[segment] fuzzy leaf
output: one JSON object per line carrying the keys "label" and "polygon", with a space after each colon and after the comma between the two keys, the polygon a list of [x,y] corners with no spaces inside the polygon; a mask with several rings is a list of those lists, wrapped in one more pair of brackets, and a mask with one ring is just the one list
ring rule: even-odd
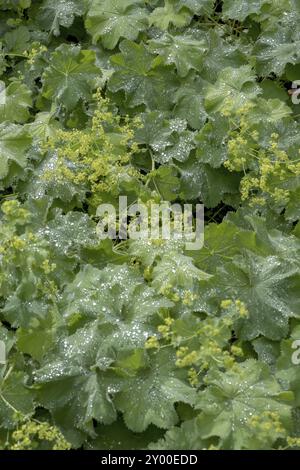
{"label": "fuzzy leaf", "polygon": [[73,23],[76,16],[81,16],[85,12],[86,6],[86,0],[44,0],[38,11],[38,20],[42,26],[44,28],[48,30],[56,36],[59,36],[60,32],[60,27],[69,28]]}
{"label": "fuzzy leaf", "polygon": [[157,58],[149,52],[143,44],[138,44],[124,39],[120,46],[121,54],[112,56],[112,64],[116,70],[109,81],[109,89],[113,92],[124,90],[130,107],[138,106],[144,103],[148,109],[168,109],[174,98],[173,94],[177,83],[177,78],[170,73],[170,70],[161,66],[162,62],[162,58]]}
{"label": "fuzzy leaf", "polygon": [[165,6],[157,8],[152,12],[149,19],[150,25],[154,25],[162,30],[167,30],[170,24],[178,27],[182,27],[187,25],[190,21],[192,16],[189,10],[183,5],[178,5],[177,0],[165,0]]}
{"label": "fuzzy leaf", "polygon": [[121,38],[135,40],[140,32],[146,29],[147,23],[147,10],[142,7],[144,2],[140,0],[93,0],[90,6],[86,21],[86,28],[91,35],[95,44],[100,39],[105,48],[110,49],[114,49]]}
{"label": "fuzzy leaf", "polygon": [[9,121],[19,123],[23,123],[27,121],[30,115],[28,110],[32,105],[31,93],[27,86],[18,82],[13,82],[6,88],[5,93],[5,99],[2,105],[0,101],[0,122]]}
{"label": "fuzzy leaf", "polygon": [[42,77],[43,83],[43,96],[49,100],[53,100],[58,104],[65,106],[68,110],[72,110],[80,100],[86,101],[90,99],[93,88],[95,88],[95,80],[100,73],[99,69],[95,66],[95,53],[91,50],[82,50],[77,46],[71,46],[64,44],[57,48],[51,56],[49,65],[46,69]]}
{"label": "fuzzy leaf", "polygon": [[[208,386],[205,391],[199,393],[197,407],[202,410],[198,423],[202,438],[207,438],[211,436],[219,436],[224,447],[236,449],[255,449],[260,447],[259,437],[255,428],[251,428],[251,419],[255,416],[260,417],[265,411],[276,413],[283,424],[287,427],[291,426],[291,404],[294,395],[290,394],[285,397],[279,384],[272,376],[266,366],[253,360],[249,360],[226,372],[212,371],[208,374],[206,381]],[[268,443],[270,447],[278,435],[269,433]]]}
{"label": "fuzzy leaf", "polygon": [[1,124],[0,125],[0,179],[1,179],[7,176],[9,171],[10,166],[12,163],[22,168],[26,165],[26,152],[31,142],[31,138],[22,127],[14,124],[10,124],[6,122]]}

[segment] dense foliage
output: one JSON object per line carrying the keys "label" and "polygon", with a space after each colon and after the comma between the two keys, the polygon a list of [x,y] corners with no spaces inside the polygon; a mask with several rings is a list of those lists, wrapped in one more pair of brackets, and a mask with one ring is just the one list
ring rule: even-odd
{"label": "dense foliage", "polygon": [[[0,365],[0,444],[2,449],[228,449],[280,449],[300,447],[300,365],[292,364],[293,342],[300,338],[300,156],[299,107],[288,93],[292,81],[300,79],[300,2],[296,0],[0,0],[0,75],[6,98],[0,105],[0,185],[1,209],[0,232],[0,340],[6,344],[7,363]],[[198,251],[187,251],[179,240],[98,240],[96,209],[102,201],[117,204],[119,195],[127,195],[128,202],[175,201],[180,204],[204,202],[206,223],[205,247]]]}

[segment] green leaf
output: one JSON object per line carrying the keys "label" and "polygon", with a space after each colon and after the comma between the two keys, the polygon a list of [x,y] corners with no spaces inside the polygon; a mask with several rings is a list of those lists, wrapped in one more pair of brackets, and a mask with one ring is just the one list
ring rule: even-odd
{"label": "green leaf", "polygon": [[215,84],[208,87],[205,97],[205,103],[206,109],[210,112],[218,112],[228,108],[230,111],[240,109],[248,100],[254,99],[260,92],[260,88],[256,83],[256,77],[250,66],[244,66],[235,69],[231,68],[225,68],[218,76],[218,78]]}
{"label": "green leaf", "polygon": [[13,82],[6,88],[5,93],[5,100],[3,104],[0,101],[0,122],[9,121],[19,123],[23,123],[27,121],[30,115],[28,108],[32,107],[32,102],[31,93],[27,86],[19,82]]}
{"label": "green leaf", "polygon": [[201,72],[201,77],[211,83],[216,81],[219,74],[223,72],[224,69],[229,67],[234,68],[238,68],[244,65],[248,64],[248,55],[250,51],[245,45],[238,41],[232,36],[230,42],[226,41],[222,36],[222,32],[215,28],[210,28],[208,32],[201,31],[202,35],[206,38],[208,51],[203,62],[203,69]]}
{"label": "green leaf", "polygon": [[[283,73],[287,64],[297,64],[299,61],[299,49],[300,41],[287,43],[283,43],[284,39],[279,37],[276,42],[278,41],[277,47],[274,47],[273,43],[274,39],[274,35],[273,34],[269,36],[264,36],[257,44],[255,51],[257,56],[258,62],[258,70],[260,74],[267,75],[271,71],[279,75]],[[273,45],[270,47],[270,43]]]}
{"label": "green leaf", "polygon": [[12,163],[24,169],[27,159],[26,151],[31,143],[31,139],[27,133],[22,126],[16,125],[5,122],[0,125],[0,179],[4,178],[8,175],[10,167]]}
{"label": "green leaf", "polygon": [[[231,258],[240,253],[241,246],[239,238],[240,230],[232,223],[225,221],[220,224],[212,223],[206,226],[204,246],[200,251],[193,253],[193,257],[196,261],[196,264],[210,273],[215,273],[216,269],[222,264],[226,263]],[[250,239],[251,235],[254,235],[247,232],[247,239]]]}
{"label": "green leaf", "polygon": [[222,448],[243,449],[252,449],[269,448],[282,435],[279,431],[260,436],[256,428],[251,426],[251,418],[260,417],[265,413],[275,413],[281,423],[288,428],[291,427],[291,410],[292,394],[285,399],[280,386],[271,374],[267,366],[253,360],[248,360],[226,372],[213,370],[208,373],[206,380],[208,387],[198,395],[197,408],[203,410],[198,422],[201,438],[217,436],[221,439]]}
{"label": "green leaf", "polygon": [[43,367],[35,372],[35,380],[38,399],[43,406],[53,412],[57,420],[63,427],[80,429],[92,436],[94,435],[93,424],[93,419],[105,424],[109,424],[116,420],[116,411],[109,394],[113,387],[113,379],[105,376],[99,370],[97,366],[97,355],[105,330],[95,323],[90,324],[69,337],[62,338],[54,352],[49,357],[45,356]]}
{"label": "green leaf", "polygon": [[18,27],[13,30],[8,32],[4,35],[4,39],[6,47],[9,52],[17,54],[18,53],[22,53],[25,51],[29,44],[28,44],[30,40],[30,33],[27,27],[26,27],[22,25]]}
{"label": "green leaf", "polygon": [[29,8],[31,4],[31,0],[1,0],[1,5],[3,10],[14,10],[18,12],[18,11]]}
{"label": "green leaf", "polygon": [[222,16],[226,19],[230,18],[238,20],[242,22],[250,15],[255,15],[259,14],[264,6],[272,3],[272,0],[224,0],[223,5],[222,12]]}
{"label": "green leaf", "polygon": [[227,119],[217,115],[211,117],[209,121],[207,122],[196,136],[195,139],[197,146],[197,156],[201,163],[209,163],[214,168],[219,168],[227,158],[227,143],[228,133],[230,129],[230,125]]}
{"label": "green leaf", "polygon": [[156,112],[142,114],[142,127],[136,131],[136,138],[139,143],[151,146],[153,153],[153,159],[162,164],[168,163],[173,159],[179,161],[184,161],[188,158],[191,151],[194,147],[194,134],[187,129],[187,124],[185,120],[177,118],[168,120],[164,113]]}
{"label": "green leaf", "polygon": [[280,347],[278,342],[271,341],[263,337],[259,337],[252,342],[252,344],[258,357],[259,361],[263,362],[269,365],[270,366],[274,366],[278,357],[280,353]]}
{"label": "green leaf", "polygon": [[90,50],[82,50],[77,46],[71,46],[63,44],[55,50],[51,56],[49,64],[44,73],[42,78],[43,84],[43,95],[46,99],[55,101],[57,105],[61,104],[69,110],[73,110],[79,100],[88,101],[91,97],[91,93],[95,86],[95,81],[100,72],[95,63],[96,56],[94,51]]}
{"label": "green leaf", "polygon": [[76,16],[82,16],[86,9],[86,0],[44,0],[41,6],[39,7],[38,16],[37,18],[42,27],[49,31],[56,36],[59,36],[60,32],[60,27],[69,28],[73,23]]}
{"label": "green leaf", "polygon": [[178,286],[187,288],[192,286],[195,281],[210,279],[210,275],[200,270],[194,266],[192,258],[178,253],[177,252],[175,257],[172,252],[163,256],[160,262],[159,261],[153,270],[153,277],[152,286],[159,290],[163,290],[168,288],[168,286]]}
{"label": "green leaf", "polygon": [[243,320],[238,330],[239,336],[244,339],[253,339],[261,334],[270,339],[279,340],[288,333],[289,318],[298,316],[299,305],[298,292],[300,280],[298,267],[286,264],[283,260],[275,256],[262,257],[246,251],[245,254],[234,257],[233,261],[217,269],[217,277],[212,280],[207,292],[208,301],[214,299],[219,303],[223,299],[239,299],[245,303],[249,312],[249,319]]}
{"label": "green leaf", "polygon": [[202,450],[206,448],[205,441],[201,437],[201,433],[198,420],[196,417],[195,419],[189,420],[182,423],[180,427],[174,427],[168,430],[165,435],[164,438],[159,440],[160,441],[150,443],[149,449],[154,450]]}
{"label": "green leaf", "polygon": [[213,12],[214,4],[214,0],[178,0],[178,4],[179,8],[181,7],[185,7],[191,10],[194,14],[199,15],[209,15]]}
{"label": "green leaf", "polygon": [[16,372],[9,370],[5,376],[0,379],[0,412],[1,426],[9,429],[13,429],[15,425],[15,415],[17,411],[23,415],[30,416],[34,411],[34,393],[25,385],[28,378],[24,372]]}
{"label": "green leaf", "polygon": [[60,255],[64,255],[69,258],[74,258],[80,261],[81,250],[86,247],[96,247],[99,243],[96,233],[96,224],[88,215],[80,212],[70,211],[64,215],[57,211],[55,218],[39,229],[39,235],[43,237],[44,240],[48,242],[54,252]]}
{"label": "green leaf", "polygon": [[293,8],[289,11],[284,10],[281,14],[280,23],[278,20],[278,16],[275,17],[275,21],[259,38],[254,48],[254,53],[257,58],[257,69],[259,74],[264,75],[268,75],[273,72],[279,75],[283,73],[287,64],[291,64],[296,65],[299,61],[299,50],[300,38],[298,28],[297,26],[299,22],[300,14]]}
{"label": "green leaf", "polygon": [[140,0],[92,0],[86,21],[86,28],[92,36],[94,44],[100,39],[104,47],[108,49],[114,49],[122,37],[131,40],[135,40],[140,32],[146,29],[147,25],[147,10],[142,7],[144,2]]}
{"label": "green leaf", "polygon": [[207,47],[205,39],[196,39],[191,35],[178,35],[174,36],[167,33],[158,39],[152,40],[149,43],[150,49],[153,53],[158,54],[163,57],[165,65],[169,65],[174,64],[180,77],[186,77],[191,69],[194,69],[200,72],[203,66],[204,57]]}
{"label": "green leaf", "polygon": [[[36,373],[36,382],[39,386],[39,398],[45,406],[62,416],[63,423],[67,419],[69,424],[92,434],[92,418],[107,424],[114,421],[116,415],[115,408],[109,394],[109,389],[113,395],[131,384],[131,377],[137,376],[136,380],[142,380],[139,374],[149,376],[148,385],[154,378],[154,371],[139,372],[140,368],[149,370],[137,349],[143,347],[146,339],[155,332],[150,324],[151,318],[161,308],[171,306],[171,302],[153,295],[153,290],[146,286],[138,274],[124,266],[108,268],[102,271],[89,267],[80,273],[68,288],[65,294],[64,311],[70,327],[75,328],[81,325],[85,317],[85,325],[69,337],[63,338],[58,342],[57,349],[44,358],[44,366]],[[157,403],[155,399],[153,414],[144,417],[146,425],[157,422],[160,411],[156,409]],[[63,418],[63,410],[68,405],[70,415]],[[123,399],[118,398],[116,406],[123,408]],[[74,396],[74,389],[80,386],[82,392]],[[163,393],[170,393],[166,383]],[[174,423],[175,411],[170,411]],[[189,389],[183,383],[180,388]],[[174,401],[177,401],[179,390],[175,396]],[[86,322],[90,318],[96,318],[91,322]],[[81,297],[84,291],[85,298]],[[109,371],[108,366],[115,374]],[[130,429],[134,429],[133,423]]]}
{"label": "green leaf", "polygon": [[177,0],[164,0],[165,6],[157,8],[150,14],[149,21],[150,25],[154,25],[162,30],[167,30],[170,24],[178,27],[182,27],[187,25],[190,23],[192,16],[188,8],[183,5],[182,6],[178,5]]}
{"label": "green leaf", "polygon": [[157,58],[148,51],[143,43],[139,44],[126,40],[124,40],[120,45],[121,54],[114,55],[111,59],[115,71],[109,81],[108,86],[113,93],[124,89],[127,98],[128,106],[133,107],[143,104],[150,110],[159,109],[168,109],[173,101],[174,97],[174,92],[178,82],[177,78],[171,73],[169,68],[161,66],[162,62],[162,58]]}
{"label": "green leaf", "polygon": [[300,197],[300,187],[299,187],[294,191],[292,191],[289,197],[289,200],[287,204],[285,215],[287,220],[296,221],[298,221],[300,218],[299,195]]}
{"label": "green leaf", "polygon": [[59,123],[55,119],[52,113],[45,112],[41,112],[36,114],[34,122],[27,125],[30,135],[35,139],[42,141],[55,137],[56,131],[60,128]]}
{"label": "green leaf", "polygon": [[161,240],[162,243],[156,244],[154,240],[149,239],[135,240],[129,240],[129,252],[132,257],[137,258],[141,262],[144,267],[151,267],[155,261],[160,259],[166,254],[170,252],[183,254],[184,248],[184,242],[180,239],[171,238],[169,239]]}
{"label": "green leaf", "polygon": [[151,177],[155,187],[159,192],[164,201],[172,201],[177,198],[180,187],[180,181],[177,175],[177,171],[173,168],[168,166],[160,166],[159,168],[151,172]]}
{"label": "green leaf", "polygon": [[253,106],[249,112],[247,118],[250,124],[256,124],[259,122],[270,123],[274,123],[282,121],[286,118],[292,114],[291,108],[285,103],[278,99],[272,99],[266,100],[262,98],[258,98]]}
{"label": "green leaf", "polygon": [[[292,236],[287,236],[279,230],[267,228],[267,220],[261,217],[250,216],[243,213],[242,218],[243,225],[239,226],[235,224],[238,213],[232,213],[228,214],[226,219],[219,224],[215,223],[208,224],[206,228],[204,247],[201,251],[193,253],[193,257],[199,267],[211,273],[215,273],[218,267],[233,261],[235,255],[243,254],[245,249],[254,253],[255,255],[266,256],[278,255],[279,257],[288,259],[290,264],[295,266],[299,266],[297,262],[299,254],[299,242]],[[274,219],[271,221],[273,226]]]}
{"label": "green leaf", "polygon": [[195,129],[199,129],[206,123],[207,115],[204,105],[204,83],[198,76],[194,77],[190,74],[185,80],[183,84],[178,88],[175,95],[176,103],[174,110],[174,116],[187,120],[189,126]]}
{"label": "green leaf", "polygon": [[[140,117],[142,122],[140,128],[136,130],[135,137],[138,143],[149,146],[156,152],[159,153],[164,150],[171,145],[170,138],[173,132],[172,125],[175,121],[170,121],[167,117],[166,113],[161,112],[157,111],[151,111],[153,112],[143,113]],[[184,125],[184,130],[186,127]]]}
{"label": "green leaf", "polygon": [[3,73],[6,69],[7,65],[7,63],[5,59],[5,56],[3,48],[2,43],[0,43],[0,77],[1,77]]}
{"label": "green leaf", "polygon": [[69,210],[74,208],[74,204],[80,206],[86,195],[87,189],[84,185],[80,187],[73,182],[62,180],[58,180],[54,177],[50,179],[49,175],[49,171],[56,167],[57,163],[57,155],[50,153],[43,158],[30,172],[26,181],[19,186],[19,192],[25,194],[30,192],[31,197],[35,199],[45,197],[49,197],[53,200],[60,200],[63,207]]}
{"label": "green leaf", "polygon": [[203,164],[193,158],[178,167],[181,177],[182,187],[181,185],[182,197],[185,199],[192,200],[200,198],[207,208],[211,208],[216,207],[227,193],[237,193],[240,179],[238,175],[230,173],[222,168],[216,170],[207,164]]}
{"label": "green leaf", "polygon": [[[74,282],[69,284],[65,290],[63,302],[64,308],[64,315],[69,318],[78,313],[84,318],[98,318],[113,324],[119,324],[121,320],[125,322],[125,326],[134,319],[138,322],[145,323],[161,308],[172,306],[172,303],[161,297],[152,289],[147,286],[139,274],[125,265],[121,266],[110,266],[101,271],[95,268],[88,266],[75,277]],[[143,338],[136,338],[135,347],[143,346]],[[82,295],[83,291],[85,295],[83,299]]]}
{"label": "green leaf", "polygon": [[[2,324],[0,327],[0,339],[3,343],[4,341],[5,348],[5,352],[4,350],[5,355],[5,359],[6,361],[15,343],[15,336],[13,332],[8,330]],[[1,362],[1,363],[0,367],[3,368],[7,365]]]}
{"label": "green leaf", "polygon": [[96,429],[97,436],[94,440],[89,440],[85,447],[88,450],[127,450],[146,449],[151,441],[158,438],[163,433],[157,428],[151,425],[144,433],[135,433],[129,430],[122,419],[119,420],[108,426],[104,426],[98,425]]}
{"label": "green leaf", "polygon": [[17,332],[17,345],[19,350],[26,354],[29,354],[34,360],[40,361],[48,350],[54,345],[58,334],[58,321],[53,312],[50,312],[47,317],[39,319],[33,317],[30,322],[27,329],[23,328],[19,328]]}
{"label": "green leaf", "polygon": [[269,79],[265,79],[260,85],[263,91],[263,98],[267,100],[277,100],[277,99],[281,101],[281,103],[289,101],[289,97],[286,93],[286,89],[282,86],[282,83]]}
{"label": "green leaf", "polygon": [[167,428],[177,423],[178,417],[174,407],[174,402],[181,402],[193,404],[195,399],[195,393],[193,389],[176,377],[173,367],[174,359],[173,355],[166,351],[162,351],[153,357],[151,362],[151,366],[142,373],[136,378],[127,381],[122,390],[116,397],[115,401],[117,408],[123,412],[124,416],[124,420],[129,429],[135,432],[144,432],[151,423],[160,428]]}

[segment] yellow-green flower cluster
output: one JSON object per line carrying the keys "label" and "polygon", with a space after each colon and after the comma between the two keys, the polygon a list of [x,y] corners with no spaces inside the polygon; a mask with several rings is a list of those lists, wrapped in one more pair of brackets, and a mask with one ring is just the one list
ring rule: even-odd
{"label": "yellow-green flower cluster", "polygon": [[265,443],[270,438],[273,442],[280,438],[286,438],[287,432],[282,423],[278,412],[267,411],[263,411],[260,415],[255,415],[250,418],[247,423],[249,428],[252,429],[255,434],[256,439],[258,439]]}
{"label": "yellow-green flower cluster", "polygon": [[241,347],[240,349],[240,347],[236,345],[232,345],[230,349],[231,352],[233,356],[239,357],[243,357],[244,356],[244,352],[243,351]]}
{"label": "yellow-green flower cluster", "polygon": [[48,51],[47,50],[47,47],[39,43],[35,42],[32,46],[30,50],[24,52],[24,56],[27,58],[28,62],[30,65],[34,65],[34,63],[38,56],[44,52]]}
{"label": "yellow-green flower cluster", "polygon": [[[0,254],[1,275],[0,276],[0,288],[3,292],[13,287],[18,276],[17,271],[35,273],[36,277],[35,287],[44,296],[52,300],[57,292],[57,287],[51,275],[56,268],[56,264],[51,261],[47,242],[38,236],[31,232],[30,228],[25,225],[31,221],[31,213],[21,205],[18,201],[10,200],[3,203],[0,209],[4,215],[4,222],[0,223],[0,235],[1,239]],[[18,226],[22,226],[21,231]]]}
{"label": "yellow-green flower cluster", "polygon": [[164,339],[168,338],[172,333],[171,332],[171,327],[174,322],[174,319],[170,317],[168,317],[164,319],[164,324],[158,326],[157,331],[161,334]]}
{"label": "yellow-green flower cluster", "polygon": [[190,290],[185,290],[183,293],[183,297],[182,301],[184,305],[188,305],[189,306],[193,305],[194,301],[197,300],[198,297],[195,293],[194,295]]}
{"label": "yellow-green flower cluster", "polygon": [[288,447],[292,447],[290,448],[296,447],[300,447],[300,437],[287,437],[287,441]]}
{"label": "yellow-green flower cluster", "polygon": [[[179,369],[187,369],[187,378],[190,384],[194,387],[199,386],[199,377],[207,372],[208,368],[215,367],[222,370],[234,369],[238,364],[238,360],[244,357],[244,351],[238,342],[231,344],[232,334],[235,321],[248,317],[248,311],[244,302],[238,299],[234,301],[230,299],[225,299],[221,302],[222,316],[218,317],[210,317],[197,321],[191,334],[184,335],[185,327],[182,318],[175,319],[170,316],[165,316],[162,323],[157,328],[157,334],[150,337],[145,344],[145,350],[158,349],[166,347],[174,348],[176,357],[175,364]],[[190,331],[190,326],[186,331]]]}
{"label": "yellow-green flower cluster", "polygon": [[299,160],[291,160],[286,152],[280,148],[279,135],[273,132],[267,148],[260,147],[258,143],[259,138],[259,134],[257,130],[251,130],[252,125],[247,118],[247,114],[251,106],[248,107],[242,108],[235,114],[234,130],[230,134],[230,138],[228,142],[228,158],[224,165],[229,171],[244,172],[240,188],[242,201],[250,200],[252,205],[265,205],[268,199],[273,202],[280,205],[286,205],[289,200],[290,192],[286,187],[287,183],[292,179],[300,176],[300,164]]}
{"label": "yellow-green flower cluster", "polygon": [[172,317],[168,316],[164,318],[164,323],[157,326],[158,335],[156,336],[152,336],[148,338],[145,344],[145,349],[159,349],[161,345],[160,342],[161,339],[165,340],[169,340],[172,335],[172,333],[171,328],[175,320]]}
{"label": "yellow-green flower cluster", "polygon": [[45,259],[42,264],[41,266],[45,274],[49,274],[55,270],[56,268],[56,264],[54,263],[50,263],[49,259]]}
{"label": "yellow-green flower cluster", "polygon": [[160,288],[159,293],[167,297],[174,302],[178,302],[181,300],[181,296],[180,295],[177,291],[176,288],[174,288],[172,284],[167,284]]}
{"label": "yellow-green flower cluster", "polygon": [[238,299],[234,301],[230,299],[224,299],[221,303],[220,305],[221,309],[228,310],[232,314],[232,318],[248,318],[249,316],[249,312],[245,304],[245,303]]}
{"label": "yellow-green flower cluster", "polygon": [[137,150],[137,146],[132,143],[135,129],[141,125],[138,119],[130,120],[126,117],[122,123],[120,116],[115,116],[109,108],[109,101],[101,96],[100,90],[94,96],[96,104],[90,127],[86,129],[60,130],[56,132],[55,137],[48,140],[44,147],[45,152],[49,150],[57,153],[57,161],[54,169],[48,170],[44,176],[46,180],[70,181],[78,185],[84,185],[91,194],[90,203],[96,207],[101,201],[101,193],[111,193],[118,196],[118,186],[120,182],[129,178],[143,179],[141,175],[130,163],[132,156]]}
{"label": "yellow-green flower cluster", "polygon": [[59,430],[56,426],[52,426],[46,422],[40,422],[29,420],[22,424],[19,428],[13,432],[12,437],[12,441],[14,442],[11,447],[12,450],[25,450],[36,449],[40,443],[47,441],[46,442],[50,443],[52,450],[70,450],[71,446],[66,440]]}
{"label": "yellow-green flower cluster", "polygon": [[198,361],[199,354],[194,350],[190,352],[189,351],[187,347],[181,347],[177,350],[176,355],[177,357],[176,366],[181,368],[184,367],[188,367],[194,364]]}
{"label": "yellow-green flower cluster", "polygon": [[198,386],[200,382],[199,379],[199,374],[196,370],[196,369],[192,367],[192,368],[189,369],[188,374],[188,379],[191,386],[196,387]]}
{"label": "yellow-green flower cluster", "polygon": [[145,344],[145,348],[148,349],[159,349],[160,346],[158,338],[155,336],[150,336],[152,337],[148,338]]}
{"label": "yellow-green flower cluster", "polygon": [[163,334],[163,338],[176,348],[176,366],[180,368],[191,367],[200,373],[207,370],[210,366],[216,366],[219,368],[227,369],[234,366],[236,357],[242,357],[243,351],[237,346],[231,350],[229,347],[229,341],[231,337],[231,333],[233,322],[233,317],[236,317],[236,311],[230,312],[228,314],[218,318],[207,318],[200,322],[193,335],[188,337],[179,337],[177,331],[177,325],[176,321],[172,323],[172,330],[164,328]]}
{"label": "yellow-green flower cluster", "polygon": [[4,202],[1,206],[1,210],[3,213],[7,222],[10,222],[16,225],[23,225],[29,222],[31,216],[29,211],[21,206],[20,202],[14,199],[12,200],[8,200]]}

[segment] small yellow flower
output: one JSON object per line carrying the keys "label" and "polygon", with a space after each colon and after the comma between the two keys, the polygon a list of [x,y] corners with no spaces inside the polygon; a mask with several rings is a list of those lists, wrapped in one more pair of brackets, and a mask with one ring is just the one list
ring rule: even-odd
{"label": "small yellow flower", "polygon": [[221,307],[222,309],[226,309],[228,308],[233,304],[232,300],[228,299],[224,300],[223,299],[221,303]]}
{"label": "small yellow flower", "polygon": [[153,336],[149,338],[148,338],[145,344],[145,348],[148,349],[158,349],[159,347],[159,342],[157,338],[158,337]]}

